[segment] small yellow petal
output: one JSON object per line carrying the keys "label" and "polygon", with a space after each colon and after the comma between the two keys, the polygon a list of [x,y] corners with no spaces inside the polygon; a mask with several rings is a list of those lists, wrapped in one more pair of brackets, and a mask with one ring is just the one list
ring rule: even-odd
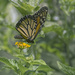
{"label": "small yellow petal", "polygon": [[16,42],[15,45],[18,45],[18,42]]}
{"label": "small yellow petal", "polygon": [[19,44],[19,46],[24,46],[21,44]]}
{"label": "small yellow petal", "polygon": [[28,45],[27,43],[26,47],[30,47],[32,45]]}
{"label": "small yellow petal", "polygon": [[26,46],[26,43],[23,43],[23,46]]}

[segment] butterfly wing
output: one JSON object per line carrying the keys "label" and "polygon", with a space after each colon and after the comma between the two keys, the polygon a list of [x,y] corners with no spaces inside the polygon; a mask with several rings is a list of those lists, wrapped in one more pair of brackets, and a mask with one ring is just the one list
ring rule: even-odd
{"label": "butterfly wing", "polygon": [[42,27],[43,27],[43,22],[44,24],[47,14],[48,8],[46,7],[42,7],[40,10],[33,15],[31,16],[32,15],[28,15],[20,19],[19,21],[16,25],[16,29],[20,34],[20,36],[18,37],[19,36],[15,36],[15,38],[20,38],[23,39],[23,38],[26,39],[27,42],[31,43],[35,42],[33,41],[39,32]]}
{"label": "butterfly wing", "polygon": [[[16,25],[16,30],[22,35],[19,37],[23,38],[22,37],[28,41],[26,42],[33,42],[33,40],[31,40],[31,39],[35,33],[36,29],[35,31],[36,25],[36,23],[34,21],[32,16],[31,15],[27,15],[29,16],[26,16],[20,19],[20,20]],[[16,37],[17,37],[17,36],[16,35]]]}
{"label": "butterfly wing", "polygon": [[43,26],[44,22],[45,22],[48,10],[49,9],[45,6],[46,7],[43,7],[37,12],[33,15],[34,20],[36,23],[37,24],[35,34],[33,38],[31,38],[33,41]]}

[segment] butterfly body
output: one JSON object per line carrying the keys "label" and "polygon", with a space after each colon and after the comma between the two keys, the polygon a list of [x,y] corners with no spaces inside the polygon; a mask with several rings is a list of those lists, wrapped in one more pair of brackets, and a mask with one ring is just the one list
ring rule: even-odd
{"label": "butterfly body", "polygon": [[25,40],[29,43],[34,43],[34,41],[33,41],[43,26],[44,23],[47,15],[48,8],[46,7],[42,7],[40,10],[33,15],[27,15],[20,19],[16,25],[16,30],[21,34],[17,36],[15,36],[15,38],[20,39],[27,39]]}

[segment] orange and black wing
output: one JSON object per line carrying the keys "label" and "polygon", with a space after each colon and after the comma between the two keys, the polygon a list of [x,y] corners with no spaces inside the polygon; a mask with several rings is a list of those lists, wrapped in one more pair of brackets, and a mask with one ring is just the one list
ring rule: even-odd
{"label": "orange and black wing", "polygon": [[20,36],[15,36],[15,38],[19,38],[24,39],[22,38],[26,39],[27,42],[31,43],[35,42],[33,41],[39,32],[41,28],[42,28],[46,18],[48,9],[47,7],[42,7],[40,10],[33,15],[28,15],[20,19],[18,23],[16,25],[16,29],[20,34]]}
{"label": "orange and black wing", "polygon": [[45,6],[43,7],[37,12],[33,15],[34,20],[36,23],[37,24],[35,33],[34,38],[31,39],[35,39],[35,38],[43,26],[47,16],[48,10],[49,9]]}
{"label": "orange and black wing", "polygon": [[[23,40],[23,38],[27,40],[27,42],[33,42],[33,40],[31,39],[35,33],[37,24],[35,23],[32,16],[31,15],[27,15],[29,16],[26,16],[20,19],[20,20],[16,25],[16,29],[20,34],[19,38],[22,38]],[[18,36],[15,36],[15,38],[18,38]]]}

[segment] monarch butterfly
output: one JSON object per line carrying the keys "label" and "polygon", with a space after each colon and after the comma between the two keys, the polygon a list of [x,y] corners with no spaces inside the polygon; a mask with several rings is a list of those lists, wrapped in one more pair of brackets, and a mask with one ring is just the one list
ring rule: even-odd
{"label": "monarch butterfly", "polygon": [[21,35],[16,35],[15,38],[18,39],[27,39],[25,40],[29,43],[34,43],[34,40],[37,35],[43,26],[44,23],[47,15],[48,9],[45,5],[44,7],[43,7],[33,15],[27,15],[20,19],[16,25],[16,29],[20,34]]}

